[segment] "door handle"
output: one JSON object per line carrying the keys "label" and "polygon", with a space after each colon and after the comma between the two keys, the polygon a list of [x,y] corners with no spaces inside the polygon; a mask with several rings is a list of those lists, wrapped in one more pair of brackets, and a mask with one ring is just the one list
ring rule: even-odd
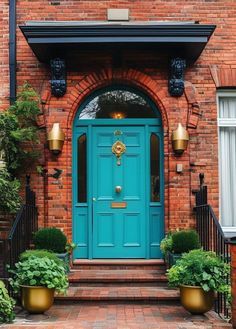
{"label": "door handle", "polygon": [[120,186],[116,186],[115,189],[116,193],[121,193],[122,189],[122,187]]}
{"label": "door handle", "polygon": [[95,203],[96,199],[95,196],[94,198],[93,196],[92,201],[94,201]]}

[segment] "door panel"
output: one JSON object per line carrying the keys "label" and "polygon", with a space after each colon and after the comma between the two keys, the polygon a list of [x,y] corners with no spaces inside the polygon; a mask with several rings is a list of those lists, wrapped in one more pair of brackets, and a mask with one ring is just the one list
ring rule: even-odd
{"label": "door panel", "polygon": [[[73,136],[73,240],[78,246],[74,252],[74,258],[157,258],[162,257],[160,250],[160,241],[164,234],[164,207],[163,142],[162,129],[147,120],[142,120],[142,125],[137,125],[129,120],[129,124],[122,120],[122,125],[116,125],[118,120],[113,120],[113,125],[104,122],[102,126],[97,120],[91,126],[77,127]],[[126,151],[121,157],[121,166],[117,165],[117,158],[112,152],[112,144],[119,139],[126,145]],[[126,208],[115,208],[111,206],[113,202],[126,203]],[[115,186],[121,186],[122,190],[118,194],[115,190]]]}
{"label": "door panel", "polygon": [[[94,203],[93,201],[93,258],[144,258],[146,255],[146,218],[145,197],[145,158],[144,127],[106,127],[106,132],[104,135],[104,127],[94,127],[93,132],[93,150],[94,160],[93,165],[92,186]],[[117,163],[117,158],[112,152],[112,144],[118,140],[122,141],[126,146],[126,151],[121,157],[119,166]],[[125,208],[119,208],[113,203],[120,203],[125,201]],[[121,192],[117,193],[115,189],[116,186],[121,186]],[[121,135],[116,135],[116,131],[120,131]]]}

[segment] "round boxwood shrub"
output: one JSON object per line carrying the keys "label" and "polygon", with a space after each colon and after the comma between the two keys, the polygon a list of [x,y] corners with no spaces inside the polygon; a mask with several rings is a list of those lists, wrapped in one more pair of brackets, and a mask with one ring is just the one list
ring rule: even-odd
{"label": "round boxwood shrub", "polygon": [[54,228],[42,228],[37,231],[34,235],[34,240],[35,248],[38,249],[44,249],[57,253],[64,253],[67,241],[67,239],[65,235],[60,229]]}
{"label": "round boxwood shrub", "polygon": [[181,231],[177,231],[172,234],[172,249],[175,254],[181,254],[185,252],[189,252],[191,250],[200,248],[199,237],[196,231],[194,230],[183,230]]}

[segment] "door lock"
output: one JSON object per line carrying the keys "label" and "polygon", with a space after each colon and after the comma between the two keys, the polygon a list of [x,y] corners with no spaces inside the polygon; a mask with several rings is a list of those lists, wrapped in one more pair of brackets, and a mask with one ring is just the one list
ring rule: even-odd
{"label": "door lock", "polygon": [[116,186],[115,189],[116,193],[121,193],[122,189],[122,187],[120,186]]}

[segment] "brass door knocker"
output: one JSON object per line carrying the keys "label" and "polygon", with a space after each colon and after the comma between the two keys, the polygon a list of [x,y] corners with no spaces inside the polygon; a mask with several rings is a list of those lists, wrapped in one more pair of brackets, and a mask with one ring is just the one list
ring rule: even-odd
{"label": "brass door knocker", "polygon": [[112,146],[112,152],[117,158],[117,164],[118,166],[121,165],[121,157],[124,152],[125,154],[126,148],[125,144],[118,140],[118,141],[115,142]]}

